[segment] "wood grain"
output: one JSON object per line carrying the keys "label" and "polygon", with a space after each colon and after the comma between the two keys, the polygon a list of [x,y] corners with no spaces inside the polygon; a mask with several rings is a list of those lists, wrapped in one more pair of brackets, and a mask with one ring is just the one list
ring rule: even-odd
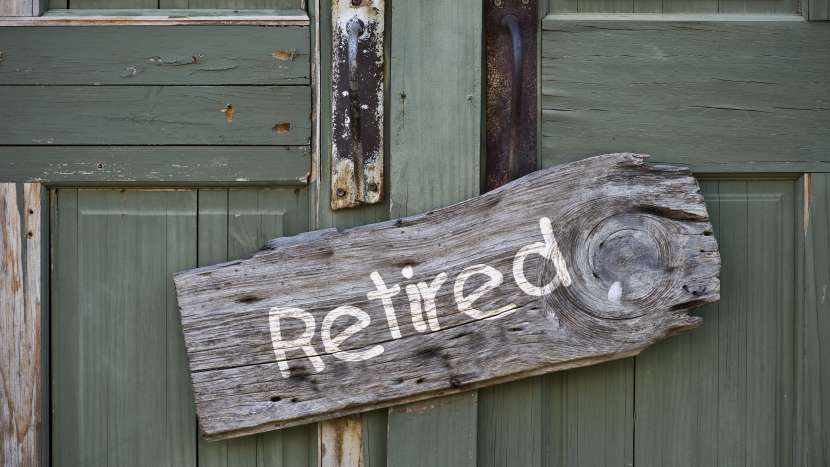
{"label": "wood grain", "polygon": [[800,357],[796,371],[796,405],[794,442],[796,455],[794,465],[830,465],[830,405],[826,388],[830,387],[830,354],[827,350],[830,340],[830,300],[826,300],[830,284],[830,267],[827,260],[830,255],[830,176],[823,174],[806,174],[800,181],[798,203],[801,213],[798,234],[800,257],[798,261],[799,278],[797,302],[796,337],[797,353]]}
{"label": "wood grain", "polygon": [[40,466],[41,450],[42,381],[41,360],[42,263],[42,186],[37,183],[1,183],[0,188],[0,218],[2,222],[2,241],[0,245],[2,264],[0,271],[0,359],[0,466]]}
{"label": "wood grain", "polygon": [[785,169],[788,161],[802,163],[827,161],[826,149],[830,141],[830,65],[825,49],[815,45],[830,42],[830,27],[826,24],[795,22],[714,22],[544,21],[542,67],[543,157],[547,165],[570,161],[592,154],[623,150],[650,153],[656,161],[689,164],[695,170],[759,171],[756,166]]}
{"label": "wood grain", "polygon": [[[686,308],[717,299],[719,260],[698,187],[686,169],[645,164],[641,155],[618,154],[593,158],[534,174],[473,200],[418,216],[338,232],[330,229],[273,241],[251,259],[182,273],[175,277],[201,426],[209,438],[231,437],[478,387],[487,384],[636,354],[659,338],[700,323],[685,313]],[[515,251],[539,238],[539,217],[550,215],[574,280],[571,286],[558,288],[543,301],[511,286],[486,303],[489,310],[515,303],[515,313],[506,313],[495,322],[454,310],[450,287],[441,288],[435,297],[442,330],[422,333],[402,316],[399,337],[391,340],[381,300],[367,300],[370,271],[395,282],[402,267],[413,266],[416,280],[427,280],[444,271],[452,278],[472,264],[484,263],[509,273]],[[317,316],[318,323],[332,308],[345,304],[361,307],[375,323],[339,346],[341,352],[384,345],[385,351],[374,359],[360,362],[340,362],[339,353],[324,352],[318,335],[312,339],[313,355],[329,369],[321,374],[301,355],[285,356],[289,368],[278,369],[268,329],[268,310],[274,307],[299,307]],[[528,258],[527,265],[545,283],[554,272],[542,262]],[[291,336],[302,330],[302,321],[285,319],[281,332]],[[614,286],[626,295],[608,299]],[[626,254],[644,255],[633,264]],[[426,245],[440,246],[438,256]],[[603,247],[605,240],[622,250]],[[309,285],[328,283],[325,289]]]}
{"label": "wood grain", "polygon": [[[5,118],[0,130],[0,140],[9,145],[308,145],[310,138],[310,89],[302,86],[0,86],[0,100],[15,110],[12,118]],[[288,124],[287,131],[274,130],[277,124]]]}
{"label": "wood grain", "polygon": [[157,26],[133,27],[105,26],[93,28],[67,26],[46,28],[0,27],[3,58],[0,62],[0,84],[121,85],[169,85],[173,84],[202,85],[258,84],[263,85],[308,84],[310,80],[309,27],[254,28],[243,26],[195,26],[184,28]]}
{"label": "wood grain", "polygon": [[[413,215],[466,200],[480,194],[483,165],[482,147],[484,35],[484,2],[476,0],[458,0],[451,2],[396,2],[391,9],[390,27],[392,38],[389,43],[390,61],[389,107],[390,173],[388,215],[393,217]],[[426,462],[457,467],[474,467],[477,430],[475,420],[477,397],[450,397],[409,412],[405,406],[388,418],[388,429],[383,433],[385,440],[397,440],[381,466],[414,467]],[[408,440],[431,448],[428,456],[407,456],[408,450],[400,445]],[[448,428],[422,430],[423,426]]]}
{"label": "wood grain", "polygon": [[303,186],[307,184],[310,167],[309,147],[300,146],[222,147],[211,146],[157,147],[151,149],[139,146],[1,146],[0,151],[0,181],[33,181],[58,185],[194,185],[253,185],[268,184],[280,186]]}

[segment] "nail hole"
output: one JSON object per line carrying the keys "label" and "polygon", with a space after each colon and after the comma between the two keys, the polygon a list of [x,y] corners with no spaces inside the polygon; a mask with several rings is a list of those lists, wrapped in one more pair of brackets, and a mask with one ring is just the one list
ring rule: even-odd
{"label": "nail hole", "polygon": [[290,131],[291,125],[289,122],[281,122],[283,123],[278,123],[273,126],[272,129],[275,132],[279,134],[284,134]]}

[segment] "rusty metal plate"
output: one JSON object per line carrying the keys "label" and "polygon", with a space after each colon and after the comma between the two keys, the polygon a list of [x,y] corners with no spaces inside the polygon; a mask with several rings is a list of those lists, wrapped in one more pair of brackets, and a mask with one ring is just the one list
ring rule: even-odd
{"label": "rusty metal plate", "polygon": [[486,0],[486,13],[485,36],[487,79],[486,125],[486,189],[491,190],[537,169],[537,54],[538,4],[537,0]]}
{"label": "rusty metal plate", "polygon": [[332,0],[333,53],[332,58],[332,162],[331,208],[338,209],[382,202],[383,184],[383,156],[384,0]]}

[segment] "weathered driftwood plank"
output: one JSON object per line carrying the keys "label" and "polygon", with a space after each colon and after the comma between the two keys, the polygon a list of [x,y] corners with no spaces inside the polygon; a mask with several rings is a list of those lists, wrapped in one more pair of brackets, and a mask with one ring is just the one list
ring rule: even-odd
{"label": "weathered driftwood plank", "polygon": [[41,185],[37,183],[0,183],[0,220],[2,224],[2,237],[0,241],[0,256],[2,263],[0,270],[0,466],[37,466],[40,458],[41,384],[41,221]]}
{"label": "weathered driftwood plank", "polygon": [[175,277],[198,415],[205,435],[211,439],[233,437],[470,389],[541,373],[602,362],[636,354],[655,341],[700,323],[687,309],[718,299],[720,260],[705,207],[696,182],[686,168],[646,164],[641,155],[617,154],[600,156],[534,173],[479,197],[421,215],[340,231],[329,229],[271,241],[250,259],[182,272]]}

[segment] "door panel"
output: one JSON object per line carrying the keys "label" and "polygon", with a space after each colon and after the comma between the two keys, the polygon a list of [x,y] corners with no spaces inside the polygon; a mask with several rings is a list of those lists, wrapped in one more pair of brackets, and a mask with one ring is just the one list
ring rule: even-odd
{"label": "door panel", "polygon": [[170,277],[173,272],[195,265],[196,197],[193,191],[62,190],[55,192],[55,266],[53,279],[52,334],[53,463],[57,466],[100,466],[195,465],[195,425],[175,295]]}
{"label": "door panel", "polygon": [[522,459],[521,465],[568,466],[733,466],[793,466],[795,309],[795,290],[796,180],[709,179],[701,181],[723,260],[721,302],[695,311],[705,319],[700,328],[659,343],[635,358],[543,376],[482,390],[479,405],[479,465],[509,466]]}
{"label": "door panel", "polygon": [[721,279],[722,295],[720,303],[702,308],[703,325],[696,330],[655,345],[636,359],[635,440],[637,465],[709,466],[718,465],[784,466],[792,464],[794,375],[795,275],[795,181],[708,180],[702,183],[723,259]]}
{"label": "door panel", "polygon": [[313,465],[316,447],[316,428],[312,425],[219,443],[205,443],[198,437],[182,337],[171,274],[181,270],[250,255],[270,238],[307,231],[307,191],[298,189],[258,189],[184,190],[58,189],[53,191],[53,290],[51,334],[52,344],[52,448],[54,466],[197,466],[254,466]]}
{"label": "door panel", "polygon": [[791,22],[751,22],[603,21],[544,21],[542,40],[542,148],[546,166],[609,152],[639,152],[653,155],[656,160],[691,165],[695,170],[740,172],[810,170],[818,166],[826,171],[830,132],[830,66],[825,45],[830,42],[830,24]]}

